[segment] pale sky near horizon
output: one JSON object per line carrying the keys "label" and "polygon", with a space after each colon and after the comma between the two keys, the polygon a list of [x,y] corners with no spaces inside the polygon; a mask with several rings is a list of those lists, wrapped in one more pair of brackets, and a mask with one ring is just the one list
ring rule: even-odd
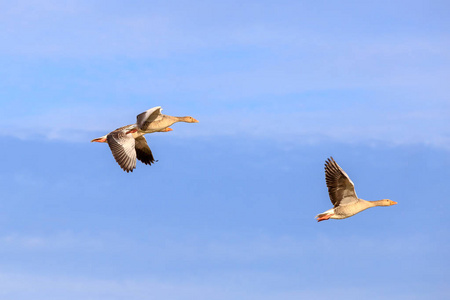
{"label": "pale sky near horizon", "polygon": [[[450,175],[450,31],[449,4],[445,1],[221,1],[54,1],[20,1],[0,3],[0,124],[3,190],[0,205],[0,300],[45,299],[175,299],[216,300],[223,299],[446,299],[450,297],[448,196],[445,189]],[[135,122],[136,115],[154,106],[162,106],[166,114],[179,116],[190,115],[201,121],[197,124],[175,123],[172,132],[146,135],[158,163],[148,167],[138,161],[135,172],[127,174],[119,168],[106,145],[88,142],[118,127]],[[368,200],[389,198],[398,202],[397,206],[369,209],[347,220],[316,222],[313,217],[331,207],[324,180],[323,162],[332,155],[355,183],[358,196]]]}

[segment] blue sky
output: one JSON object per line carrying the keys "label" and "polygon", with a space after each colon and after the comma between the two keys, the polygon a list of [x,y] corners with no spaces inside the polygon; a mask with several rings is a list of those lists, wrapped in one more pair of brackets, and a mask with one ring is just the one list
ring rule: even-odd
{"label": "blue sky", "polygon": [[[449,257],[450,243],[446,185],[450,176],[450,51],[449,4],[444,1],[275,1],[18,1],[0,4],[0,132],[3,142],[0,178],[3,183],[0,206],[0,299],[183,299],[346,299],[449,299]],[[174,124],[173,131],[146,136],[158,162],[150,167],[139,163],[133,174],[124,173],[115,162],[107,146],[88,142],[118,127],[135,122],[136,114],[155,106],[162,106],[165,113],[178,116],[191,115],[201,122],[197,124]],[[313,216],[331,207],[324,180],[323,163],[331,154],[355,182],[357,195],[368,200],[389,198],[400,203],[394,207],[372,209],[345,220],[316,223]]]}

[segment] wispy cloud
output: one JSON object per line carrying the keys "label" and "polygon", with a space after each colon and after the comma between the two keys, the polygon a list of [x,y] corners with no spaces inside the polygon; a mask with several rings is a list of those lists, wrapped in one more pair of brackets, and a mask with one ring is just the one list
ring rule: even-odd
{"label": "wispy cloud", "polygon": [[[147,256],[157,256],[167,264],[178,264],[182,261],[200,261],[221,263],[228,262],[234,265],[268,261],[302,260],[312,256],[317,255],[331,258],[335,256],[343,255],[351,249],[352,254],[357,260],[366,255],[371,255],[375,258],[388,255],[394,258],[400,253],[404,256],[427,255],[441,251],[442,247],[434,242],[433,238],[418,234],[401,237],[396,236],[384,237],[365,237],[354,235],[335,237],[331,235],[308,236],[301,238],[287,235],[281,236],[274,236],[263,234],[244,237],[233,234],[221,234],[213,238],[205,238],[194,234],[180,238],[172,235],[165,235],[159,229],[146,236],[138,239],[122,236],[111,232],[97,233],[76,233],[69,231],[38,235],[11,233],[0,237],[0,245],[3,253],[10,252],[59,252],[64,253],[68,250],[101,254],[112,253],[116,255],[129,255],[129,253],[143,253]],[[133,265],[138,257],[134,257],[129,263]]]}
{"label": "wispy cloud", "polygon": [[[230,109],[225,113],[217,112],[192,114],[202,122],[194,125],[175,125],[171,136],[182,137],[239,136],[270,140],[285,143],[296,144],[332,142],[374,144],[380,143],[390,146],[421,144],[450,150],[450,108],[444,106],[440,111],[432,108],[420,111],[416,109],[400,111],[386,111],[382,108],[378,109],[372,107],[371,101],[354,108],[336,108],[301,112],[301,108],[289,113],[289,106],[282,106],[270,112],[260,107],[255,110],[248,108]],[[4,136],[11,136],[23,139],[34,139],[38,138],[62,140],[73,142],[86,142],[99,135],[105,134],[121,126],[134,123],[137,113],[130,108],[102,108],[100,112],[96,106],[89,107],[85,106],[54,110],[41,115],[26,117],[26,122],[20,119],[3,119],[0,134]],[[406,102],[399,102],[398,106],[407,105]]]}
{"label": "wispy cloud", "polygon": [[103,244],[100,240],[82,235],[69,232],[62,232],[52,235],[27,235],[11,233],[0,237],[0,245],[2,245],[2,251],[8,252],[9,251],[23,251],[30,252],[39,251],[37,252],[47,251],[52,252],[72,250],[81,251],[85,250],[92,251],[94,250],[99,251],[103,249]]}
{"label": "wispy cloud", "polygon": [[[198,24],[187,21],[195,10],[189,9],[184,13],[170,11],[163,5],[151,10],[145,6],[140,10],[120,7],[117,3],[100,14],[96,3],[72,2],[62,5],[57,1],[34,2],[26,1],[18,4],[4,4],[2,22],[8,30],[3,33],[6,47],[0,48],[1,52],[13,56],[30,55],[36,59],[43,56],[64,58],[73,57],[80,59],[103,57],[99,65],[113,63],[112,57],[125,56],[133,58],[126,62],[139,65],[131,72],[124,66],[117,66],[103,75],[89,73],[93,82],[88,78],[71,75],[67,78],[76,88],[72,92],[105,89],[105,96],[136,97],[142,100],[144,95],[160,97],[166,93],[165,102],[181,97],[186,97],[186,101],[176,100],[177,106],[195,106],[204,125],[180,130],[185,135],[243,135],[271,139],[318,142],[330,139],[342,142],[380,142],[392,145],[420,143],[449,148],[448,106],[441,109],[448,93],[445,82],[450,74],[448,48],[450,40],[440,32],[431,36],[414,34],[404,29],[399,37],[386,34],[366,36],[346,34],[336,37],[319,26],[314,31],[306,26],[295,27],[286,25],[299,22],[288,12],[284,12],[292,23],[278,22],[257,15],[253,21],[239,17],[229,20],[228,26],[215,26],[213,30],[200,24],[210,24],[212,20],[202,16]],[[134,122],[134,115],[140,112],[116,100],[112,106],[105,99],[98,104],[91,104],[93,96],[80,96],[77,105],[66,105],[59,99],[60,108],[50,107],[34,112],[32,108],[38,99],[22,100],[27,108],[26,115],[14,115],[19,107],[13,105],[2,118],[0,135],[9,135],[25,139],[37,137],[75,141],[89,140],[94,132],[105,133],[120,126]],[[313,91],[328,91],[362,90],[379,95],[371,100],[375,104],[387,102],[380,97],[409,97],[403,101],[391,100],[393,107],[386,106],[386,111],[372,111],[370,103],[360,109],[343,111],[324,107],[321,111],[304,111],[300,105],[308,96],[303,94]],[[31,85],[31,90],[52,90],[54,84],[64,85],[57,76],[51,76]],[[410,109],[410,103],[420,101],[439,101],[435,107]],[[23,77],[21,72],[5,86],[23,89]],[[182,67],[167,64],[155,63],[155,59],[162,56],[174,58]],[[253,110],[246,110],[246,102],[254,102],[260,97],[265,97],[264,105],[253,105]],[[270,102],[279,103],[275,112],[263,107]],[[226,7],[213,5],[208,9],[219,10]],[[243,102],[243,110],[235,106]],[[251,5],[243,9],[252,12]],[[305,22],[314,22],[309,17]]]}
{"label": "wispy cloud", "polygon": [[[407,29],[391,33],[393,28],[384,28],[380,22],[378,29],[379,35],[368,35],[363,31],[358,30],[357,25],[363,27],[367,25],[361,17],[349,19],[347,15],[337,13],[331,14],[325,8],[318,13],[316,5],[301,5],[293,1],[285,1],[284,6],[269,3],[256,9],[257,2],[239,3],[240,10],[233,9],[237,2],[223,3],[203,3],[180,1],[125,6],[119,2],[112,2],[108,8],[95,1],[39,1],[29,0],[2,4],[1,23],[6,30],[2,32],[3,43],[0,52],[11,55],[31,55],[35,57],[97,57],[113,57],[122,56],[140,58],[159,58],[179,55],[204,55],[206,51],[221,51],[240,50],[250,47],[254,52],[272,50],[289,57],[294,53],[307,54],[333,53],[353,58],[353,66],[368,58],[387,55],[405,59],[418,53],[441,55],[448,56],[445,51],[449,42],[448,35],[435,29],[432,36]],[[340,28],[339,36],[328,26],[324,26],[321,18],[336,24],[336,28]],[[367,13],[366,8],[351,6],[363,13]],[[184,8],[177,10],[171,8],[175,6]]]}
{"label": "wispy cloud", "polygon": [[[98,263],[94,253],[103,256],[114,252],[114,259],[124,255],[124,247],[133,254],[132,258],[128,256],[127,265],[134,265],[140,256],[157,257],[170,272],[158,273],[149,268],[145,274],[124,275],[119,279],[90,273],[72,276],[45,269],[38,274],[30,270],[19,272],[0,272],[0,295],[9,299],[57,299],[63,297],[67,299],[152,299],[156,298],[173,299],[244,299],[255,298],[267,300],[278,299],[297,299],[301,298],[328,299],[331,293],[338,299],[381,299],[385,298],[408,299],[428,299],[431,293],[437,299],[445,299],[449,294],[448,288],[435,283],[433,291],[421,286],[408,287],[406,280],[377,279],[384,283],[382,289],[369,283],[348,282],[341,278],[323,285],[317,277],[321,270],[302,269],[303,261],[328,257],[326,261],[336,262],[336,258],[342,258],[346,263],[346,268],[355,268],[352,262],[346,259],[350,251],[353,261],[366,261],[368,255],[373,260],[384,258],[394,259],[402,257],[408,261],[412,257],[422,256],[431,257],[440,248],[431,238],[422,236],[365,238],[356,237],[338,238],[326,236],[301,240],[290,236],[280,237],[258,236],[243,238],[238,236],[218,237],[213,240],[162,237],[156,241],[122,239],[110,235],[90,237],[66,233],[50,236],[24,236],[14,235],[0,237],[1,250],[43,252],[89,251],[93,261],[87,262],[80,260],[78,264],[89,263],[89,270]],[[179,266],[192,261],[202,262],[209,267],[198,266],[187,275]],[[277,260],[289,265],[284,267],[293,270],[280,272],[265,265],[276,264]],[[330,276],[335,272],[331,265]]]}
{"label": "wispy cloud", "polygon": [[[175,107],[200,119],[199,127],[178,127],[173,135],[207,136],[234,135],[251,136],[272,140],[306,142],[320,142],[332,140],[348,143],[423,144],[449,149],[449,116],[447,79],[450,75],[449,36],[438,23],[426,28],[429,32],[417,32],[414,26],[425,20],[411,21],[408,16],[422,7],[415,3],[396,21],[404,25],[394,28],[382,24],[372,29],[363,18],[375,10],[380,18],[391,20],[392,16],[377,5],[350,7],[354,17],[349,19],[343,7],[333,6],[335,10],[319,9],[314,5],[285,1],[283,5],[258,5],[254,2],[239,3],[240,11],[233,10],[235,3],[190,3],[183,1],[125,6],[118,1],[105,8],[95,1],[37,2],[32,0],[2,4],[0,23],[7,29],[0,34],[3,42],[0,51],[5,57],[5,67],[0,70],[6,79],[1,84],[5,99],[2,108],[0,135],[26,139],[37,138],[84,141],[99,133],[104,134],[120,126],[134,122],[137,113],[152,106]],[[325,98],[344,105],[358,99],[366,103],[355,108],[343,110],[327,101],[321,102]],[[313,100],[323,107],[319,110],[305,110],[304,103]],[[328,93],[326,97],[314,97],[313,93]],[[437,4],[426,8],[437,13]],[[343,90],[351,100],[338,96]],[[329,21],[337,27],[323,25]],[[172,10],[173,5],[184,9]],[[404,7],[398,2],[390,5]]]}
{"label": "wispy cloud", "polygon": [[[168,299],[173,300],[200,299],[216,300],[257,298],[263,300],[288,299],[329,299],[330,295],[335,299],[359,299],[363,297],[370,300],[392,298],[404,300],[409,299],[427,299],[431,296],[435,299],[446,299],[450,294],[448,287],[440,286],[438,290],[426,292],[417,291],[417,287],[411,287],[400,285],[395,289],[388,287],[379,288],[364,286],[348,286],[337,288],[323,286],[319,289],[305,288],[291,288],[287,291],[265,288],[246,287],[239,283],[245,277],[255,280],[255,276],[264,276],[260,274],[243,274],[234,280],[227,278],[198,281],[194,279],[171,281],[155,278],[117,280],[69,277],[65,276],[44,276],[40,275],[7,273],[2,272],[0,276],[0,295],[8,299],[16,300],[32,298],[36,300],[59,299],[63,298],[68,300],[77,299],[97,300],[108,299]],[[265,275],[270,287],[270,279],[274,285],[279,279],[272,276]]]}

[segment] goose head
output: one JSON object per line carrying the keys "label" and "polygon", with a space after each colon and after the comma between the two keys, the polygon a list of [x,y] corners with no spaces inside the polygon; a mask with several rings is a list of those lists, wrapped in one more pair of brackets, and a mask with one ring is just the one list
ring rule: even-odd
{"label": "goose head", "polygon": [[199,121],[194,118],[190,116],[185,116],[187,117],[182,117],[182,121],[188,123],[198,123]]}
{"label": "goose head", "polygon": [[379,201],[379,206],[389,206],[397,204],[398,203],[389,199],[383,199]]}

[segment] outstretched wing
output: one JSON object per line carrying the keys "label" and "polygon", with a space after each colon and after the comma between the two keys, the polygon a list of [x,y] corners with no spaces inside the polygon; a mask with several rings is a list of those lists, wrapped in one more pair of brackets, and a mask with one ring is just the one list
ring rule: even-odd
{"label": "outstretched wing", "polygon": [[331,156],[325,163],[325,177],[331,202],[333,203],[334,207],[341,205],[346,205],[354,202],[358,200],[354,187],[353,183],[349,177],[341,167],[336,163]]}
{"label": "outstretched wing", "polygon": [[148,145],[146,140],[145,137],[141,136],[135,139],[135,148],[137,157],[141,162],[145,164],[150,165],[155,162],[156,162],[152,154],[152,152]]}
{"label": "outstretched wing", "polygon": [[108,144],[116,161],[124,171],[131,172],[135,169],[136,165],[136,161],[135,140],[131,134],[127,134],[125,129],[118,129],[108,134],[107,139]]}
{"label": "outstretched wing", "polygon": [[137,124],[138,128],[144,131],[145,131],[151,122],[152,122],[160,115],[162,110],[161,106],[157,106],[157,107],[152,108],[138,115],[137,116]]}

